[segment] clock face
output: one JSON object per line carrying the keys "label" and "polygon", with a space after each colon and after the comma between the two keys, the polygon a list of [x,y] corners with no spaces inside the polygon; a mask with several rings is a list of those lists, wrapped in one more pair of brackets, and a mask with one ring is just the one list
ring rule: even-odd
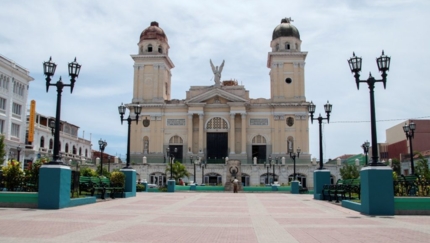
{"label": "clock face", "polygon": [[286,121],[287,125],[291,127],[292,126],[294,125],[294,118],[290,117],[288,117]]}

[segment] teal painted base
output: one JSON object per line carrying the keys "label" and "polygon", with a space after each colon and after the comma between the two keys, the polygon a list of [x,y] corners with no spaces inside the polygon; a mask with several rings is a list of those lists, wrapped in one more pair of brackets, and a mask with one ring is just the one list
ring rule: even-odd
{"label": "teal painted base", "polygon": [[191,191],[195,191],[197,186],[195,185],[191,185],[190,188]]}
{"label": "teal painted base", "polygon": [[143,192],[148,192],[148,183],[146,182],[144,182],[141,184],[145,186],[145,190],[144,188]]}
{"label": "teal painted base", "polygon": [[73,198],[70,200],[69,207],[71,207],[83,205],[89,204],[96,203],[96,197],[86,197],[84,198]]}
{"label": "teal painted base", "polygon": [[298,194],[300,193],[299,188],[299,181],[292,181],[291,184],[291,194]]}
{"label": "teal painted base", "polygon": [[354,202],[347,200],[342,200],[341,203],[342,206],[349,209],[359,212],[361,212],[361,204],[356,202]]}
{"label": "teal painted base", "polygon": [[394,195],[392,169],[387,166],[369,166],[363,168],[360,172],[361,196],[361,209],[363,214],[370,215],[394,215],[395,212],[394,207]]}
{"label": "teal painted base", "polygon": [[330,171],[328,170],[322,169],[324,170],[315,170],[314,173],[314,199],[321,200],[322,200],[322,196],[321,193],[324,185],[329,184],[330,184]]}
{"label": "teal painted base", "polygon": [[175,188],[176,184],[175,180],[168,180],[167,183],[167,192],[175,192]]}
{"label": "teal painted base", "polygon": [[272,187],[272,191],[278,191],[278,186],[270,186]]}
{"label": "teal painted base", "polygon": [[133,169],[121,169],[120,171],[124,173],[126,177],[125,182],[125,191],[129,197],[135,197],[136,195],[136,171]]}
{"label": "teal painted base", "polygon": [[43,165],[39,171],[39,176],[38,209],[58,209],[68,207],[70,203],[71,185],[71,171],[69,166],[59,165]]}

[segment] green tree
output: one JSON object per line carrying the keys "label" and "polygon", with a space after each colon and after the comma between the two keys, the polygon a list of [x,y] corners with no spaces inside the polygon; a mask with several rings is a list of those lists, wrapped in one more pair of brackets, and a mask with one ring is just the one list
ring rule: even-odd
{"label": "green tree", "polygon": [[420,153],[416,153],[418,154],[418,159],[415,164],[415,174],[416,174],[425,178],[428,180],[430,179],[430,171],[427,159]]}
{"label": "green tree", "polygon": [[[177,183],[181,178],[185,177],[189,177],[190,175],[185,166],[181,163],[177,161],[173,164],[172,169],[173,167],[172,172],[173,178]],[[166,175],[170,177],[170,172],[171,167],[169,165],[166,169]]]}
{"label": "green tree", "polygon": [[4,137],[3,135],[0,135],[0,169],[1,167],[4,163],[5,158],[6,154],[5,148]]}
{"label": "green tree", "polygon": [[399,160],[400,159],[395,158],[393,159],[392,160],[392,168],[394,173],[395,171],[397,175],[400,175],[401,173],[401,164]]}
{"label": "green tree", "polygon": [[[108,173],[110,172],[104,167],[103,166],[103,171],[102,175],[106,177],[110,178],[110,174],[112,173]],[[97,166],[97,174],[101,175],[100,174],[101,166]]]}
{"label": "green tree", "polygon": [[354,165],[350,164],[352,165],[348,165],[342,166],[344,167],[340,169],[340,174],[343,180],[350,179],[354,179],[359,177],[359,173],[358,168]]}
{"label": "green tree", "polygon": [[9,161],[7,166],[2,168],[3,172],[4,181],[6,185],[7,190],[10,191],[14,191],[19,185],[24,174],[22,170],[19,162],[15,160],[10,160],[12,161]]}
{"label": "green tree", "polygon": [[98,176],[97,172],[94,170],[88,167],[82,167],[80,170],[80,176]]}

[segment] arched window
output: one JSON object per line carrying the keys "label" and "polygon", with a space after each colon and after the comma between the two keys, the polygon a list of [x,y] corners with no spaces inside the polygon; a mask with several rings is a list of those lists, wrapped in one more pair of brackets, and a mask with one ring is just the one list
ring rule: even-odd
{"label": "arched window", "polygon": [[162,53],[162,47],[160,46],[158,46],[158,53]]}
{"label": "arched window", "polygon": [[52,137],[49,141],[49,149],[53,149],[53,140]]}
{"label": "arched window", "polygon": [[79,149],[79,154],[77,155],[81,156],[82,154],[82,150],[80,146]]}
{"label": "arched window", "polygon": [[40,139],[40,147],[43,148],[45,147],[44,142],[44,138],[43,135]]}
{"label": "arched window", "polygon": [[285,43],[285,49],[288,50],[290,49],[290,43],[286,42],[288,43]]}
{"label": "arched window", "polygon": [[255,136],[252,140],[252,144],[266,144],[266,140],[263,136],[259,135]]}
{"label": "arched window", "polygon": [[169,144],[183,144],[183,139],[180,137],[176,135],[170,138],[172,139],[169,140]]}
{"label": "arched window", "polygon": [[72,150],[72,154],[76,155],[76,149],[75,145],[73,145]]}
{"label": "arched window", "polygon": [[226,121],[223,118],[219,117],[215,117],[208,121],[208,122],[206,126],[206,129],[228,129],[228,125]]}
{"label": "arched window", "polygon": [[153,47],[152,46],[150,43],[147,48],[147,52],[152,52]]}
{"label": "arched window", "polygon": [[85,157],[88,157],[88,151],[89,150],[85,149]]}
{"label": "arched window", "polygon": [[296,42],[295,44],[295,49],[298,50],[299,48],[298,44]]}
{"label": "arched window", "polygon": [[68,143],[66,143],[65,148],[65,152],[68,153],[69,152],[69,148]]}
{"label": "arched window", "polygon": [[276,44],[276,46],[275,50],[278,51],[279,49],[279,44]]}

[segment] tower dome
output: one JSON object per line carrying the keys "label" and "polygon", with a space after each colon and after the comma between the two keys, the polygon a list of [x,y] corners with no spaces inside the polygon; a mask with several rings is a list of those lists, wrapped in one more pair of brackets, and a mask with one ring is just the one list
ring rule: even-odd
{"label": "tower dome", "polygon": [[298,30],[295,26],[290,23],[292,21],[291,18],[285,18],[281,20],[281,24],[280,24],[274,29],[272,37],[272,40],[274,40],[280,37],[295,37],[299,39],[300,41],[300,35]]}
{"label": "tower dome", "polygon": [[158,40],[163,42],[167,42],[167,37],[163,30],[163,29],[160,28],[158,22],[154,21],[152,22],[151,22],[150,26],[144,30],[142,32],[140,36],[140,42],[142,42],[144,40]]}

